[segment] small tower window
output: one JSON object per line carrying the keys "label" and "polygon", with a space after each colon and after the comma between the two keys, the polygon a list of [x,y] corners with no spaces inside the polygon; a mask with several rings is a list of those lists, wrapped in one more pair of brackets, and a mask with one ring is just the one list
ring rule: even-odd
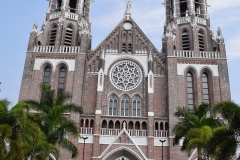
{"label": "small tower window", "polygon": [[117,115],[117,97],[114,95],[112,95],[109,100],[109,115]]}
{"label": "small tower window", "polygon": [[128,53],[131,53],[132,51],[132,45],[130,44],[128,44]]}
{"label": "small tower window", "polygon": [[67,46],[71,46],[72,37],[73,31],[71,27],[67,27],[66,32],[64,45]]}
{"label": "small tower window", "polygon": [[191,73],[189,72],[188,71],[186,79],[187,83],[187,95],[188,107],[189,109],[193,109],[194,102],[193,93],[193,77]]}
{"label": "small tower window", "polygon": [[84,0],[83,9],[83,14],[85,17],[86,13],[86,9],[87,7],[86,0]]}
{"label": "small tower window", "polygon": [[57,94],[58,96],[64,92],[64,90],[65,86],[64,88],[65,85],[66,71],[65,67],[61,67],[63,68],[60,68],[59,78],[58,85],[58,90]]}
{"label": "small tower window", "polygon": [[204,37],[202,33],[200,31],[198,34],[199,45],[199,49],[200,51],[204,51]]}
{"label": "small tower window", "polygon": [[187,11],[188,5],[187,7],[188,3],[187,5],[187,0],[180,0],[180,5],[181,17],[185,17],[188,16],[188,9]]}
{"label": "small tower window", "polygon": [[74,13],[75,13],[76,9],[76,2],[78,1],[74,0],[70,0],[69,5],[69,12]]}
{"label": "small tower window", "polygon": [[56,5],[56,12],[60,11],[61,9],[62,4],[62,0],[57,0]]}
{"label": "small tower window", "polygon": [[208,103],[209,103],[209,91],[208,82],[208,78],[206,73],[203,73],[202,76],[202,81],[203,95],[203,102]]}
{"label": "small tower window", "polygon": [[49,45],[52,46],[56,45],[55,44],[56,36],[57,30],[57,26],[53,26],[51,30],[50,41]]}
{"label": "small tower window", "polygon": [[201,10],[199,0],[195,0],[195,8],[196,16],[200,17],[201,15]]}
{"label": "small tower window", "polygon": [[141,103],[140,98],[139,96],[135,96],[133,102],[133,116],[140,116],[141,107]]}
{"label": "small tower window", "polygon": [[129,100],[128,96],[124,96],[122,99],[121,104],[121,116],[129,116]]}
{"label": "small tower window", "polygon": [[126,45],[127,44],[123,43],[122,48],[122,52],[124,52],[125,54],[126,50]]}
{"label": "small tower window", "polygon": [[190,50],[189,43],[189,35],[187,31],[184,31],[182,34],[182,49],[185,50]]}

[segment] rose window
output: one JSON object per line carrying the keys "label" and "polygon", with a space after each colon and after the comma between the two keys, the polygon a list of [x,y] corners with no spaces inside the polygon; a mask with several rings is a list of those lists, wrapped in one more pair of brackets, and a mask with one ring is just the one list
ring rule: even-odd
{"label": "rose window", "polygon": [[117,63],[112,67],[111,72],[110,78],[112,83],[116,88],[120,90],[127,91],[134,89],[140,84],[142,77],[142,72],[139,66],[135,63],[131,61],[121,61]]}

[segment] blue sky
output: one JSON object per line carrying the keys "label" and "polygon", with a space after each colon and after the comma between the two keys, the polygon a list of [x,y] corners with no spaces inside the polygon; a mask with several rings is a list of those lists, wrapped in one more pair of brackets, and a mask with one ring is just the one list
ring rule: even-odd
{"label": "blue sky", "polygon": [[[0,15],[1,22],[0,29],[0,83],[1,90],[0,95],[0,99],[7,98],[15,104],[18,100],[19,93],[23,70],[29,35],[35,21],[39,21],[39,29],[45,17],[48,6],[48,1],[44,0],[37,0],[11,1],[2,1]],[[208,4],[212,7],[207,8],[211,19],[211,24],[216,34],[217,27],[221,27],[225,40],[227,52],[229,69],[231,92],[232,99],[240,105],[240,85],[239,81],[240,77],[240,16],[240,0],[208,0]],[[161,39],[163,31],[163,26],[165,19],[165,10],[162,4],[165,0],[132,0],[132,17],[153,43],[161,51]],[[91,14],[93,38],[93,43],[92,48],[94,49],[122,19],[124,14],[126,0],[95,0],[91,8]]]}

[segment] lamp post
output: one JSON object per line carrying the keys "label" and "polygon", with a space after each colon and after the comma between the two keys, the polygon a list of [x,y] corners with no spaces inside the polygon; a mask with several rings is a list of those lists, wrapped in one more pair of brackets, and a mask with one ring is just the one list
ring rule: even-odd
{"label": "lamp post", "polygon": [[85,144],[85,140],[89,138],[87,137],[80,137],[84,140],[83,153],[83,160],[84,160],[84,156]]}
{"label": "lamp post", "polygon": [[159,140],[162,144],[162,160],[163,160],[163,143],[167,140]]}

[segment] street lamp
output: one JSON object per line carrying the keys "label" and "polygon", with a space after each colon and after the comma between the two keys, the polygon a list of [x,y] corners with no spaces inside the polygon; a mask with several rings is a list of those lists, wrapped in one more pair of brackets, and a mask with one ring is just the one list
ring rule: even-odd
{"label": "street lamp", "polygon": [[83,153],[83,160],[84,160],[84,156],[85,144],[85,140],[89,138],[87,137],[80,137],[84,140]]}
{"label": "street lamp", "polygon": [[167,140],[159,140],[162,144],[162,160],[163,160],[163,143]]}

